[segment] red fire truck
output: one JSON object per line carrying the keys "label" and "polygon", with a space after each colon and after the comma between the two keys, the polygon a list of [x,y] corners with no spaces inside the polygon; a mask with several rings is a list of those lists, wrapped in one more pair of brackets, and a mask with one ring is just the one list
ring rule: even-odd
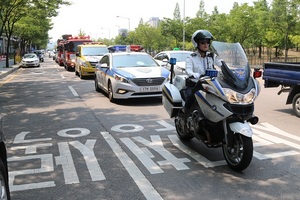
{"label": "red fire truck", "polygon": [[60,66],[64,66],[64,45],[67,39],[73,35],[70,34],[64,34],[63,36],[62,34],[62,39],[58,39],[57,42],[57,53],[56,60],[55,60]]}
{"label": "red fire truck", "polygon": [[64,39],[58,39],[57,42],[57,51],[56,49],[57,53],[56,59],[55,61],[61,66],[63,66],[64,65],[63,60],[63,53],[64,43]]}
{"label": "red fire truck", "polygon": [[64,46],[64,65],[66,70],[69,71],[74,71],[75,67],[75,60],[76,56],[75,53],[77,46],[84,43],[85,42],[92,42],[92,41],[89,36],[69,36],[67,40],[65,41]]}

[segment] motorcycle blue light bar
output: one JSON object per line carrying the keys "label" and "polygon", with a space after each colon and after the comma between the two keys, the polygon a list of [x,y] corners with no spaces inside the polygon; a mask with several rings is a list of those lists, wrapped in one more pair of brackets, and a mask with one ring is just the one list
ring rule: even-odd
{"label": "motorcycle blue light bar", "polygon": [[170,58],[169,62],[172,66],[172,64],[175,65],[176,63],[176,58]]}
{"label": "motorcycle blue light bar", "polygon": [[217,77],[218,73],[218,71],[213,69],[207,69],[206,72],[206,76],[213,77]]}

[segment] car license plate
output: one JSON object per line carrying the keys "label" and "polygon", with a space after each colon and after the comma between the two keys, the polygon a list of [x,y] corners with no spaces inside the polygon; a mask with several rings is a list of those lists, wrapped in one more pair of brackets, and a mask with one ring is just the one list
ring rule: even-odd
{"label": "car license plate", "polygon": [[160,86],[151,86],[147,87],[141,87],[140,90],[142,92],[149,92],[160,91],[161,90]]}

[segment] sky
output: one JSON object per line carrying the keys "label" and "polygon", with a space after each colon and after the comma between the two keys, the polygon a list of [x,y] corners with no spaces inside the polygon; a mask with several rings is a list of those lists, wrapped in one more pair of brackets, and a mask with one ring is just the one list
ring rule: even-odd
{"label": "sky", "polygon": [[[49,35],[52,39],[51,41],[55,43],[63,34],[71,34],[74,36],[78,35],[81,30],[92,38],[113,38],[117,36],[119,27],[134,30],[138,25],[142,18],[145,23],[152,17],[158,17],[159,19],[168,18],[173,18],[173,15],[177,2],[179,6],[181,16],[194,18],[198,10],[199,10],[200,0],[104,0],[69,0],[73,4],[69,6],[62,6],[59,10],[58,16],[52,19],[53,29],[49,31]],[[205,10],[210,15],[216,5],[220,13],[229,13],[233,6],[234,2],[238,2],[240,6],[243,3],[248,3],[248,5],[253,6],[253,0],[228,0],[224,1],[216,0],[204,0]]]}

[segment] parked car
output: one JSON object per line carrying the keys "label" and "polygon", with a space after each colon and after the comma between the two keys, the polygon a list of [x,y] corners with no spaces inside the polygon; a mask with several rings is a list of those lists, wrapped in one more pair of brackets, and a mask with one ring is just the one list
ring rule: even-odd
{"label": "parked car", "polygon": [[48,52],[49,58],[53,58],[55,54],[55,52],[54,51],[50,51]]}
{"label": "parked car", "polygon": [[155,55],[154,58],[161,66],[167,68],[169,71],[171,67],[171,66],[168,62],[170,58],[176,58],[176,64],[174,67],[174,76],[176,75],[180,75],[185,74],[185,64],[187,57],[193,53],[192,51],[174,50],[172,51],[163,51]]}
{"label": "parked car", "polygon": [[2,119],[3,117],[0,113],[0,189],[0,199],[5,199],[9,200],[10,198],[9,179],[8,173],[7,158],[7,152],[5,140],[5,137],[2,124]]}
{"label": "parked car", "polygon": [[108,53],[104,55],[96,66],[94,81],[96,91],[103,91],[107,94],[110,101],[113,102],[117,99],[142,98],[145,97],[162,97],[162,87],[168,79],[170,72],[166,69],[160,66],[149,54],[142,52],[117,52],[115,53]]}
{"label": "parked car", "polygon": [[34,53],[37,55],[40,61],[40,62],[44,62],[44,51],[42,50],[36,50]]}
{"label": "parked car", "polygon": [[22,58],[21,63],[21,67],[40,67],[40,62],[38,56],[34,53],[27,53],[29,54],[25,54]]}
{"label": "parked car", "polygon": [[57,63],[57,56],[58,52],[55,52],[53,56],[53,60]]}

